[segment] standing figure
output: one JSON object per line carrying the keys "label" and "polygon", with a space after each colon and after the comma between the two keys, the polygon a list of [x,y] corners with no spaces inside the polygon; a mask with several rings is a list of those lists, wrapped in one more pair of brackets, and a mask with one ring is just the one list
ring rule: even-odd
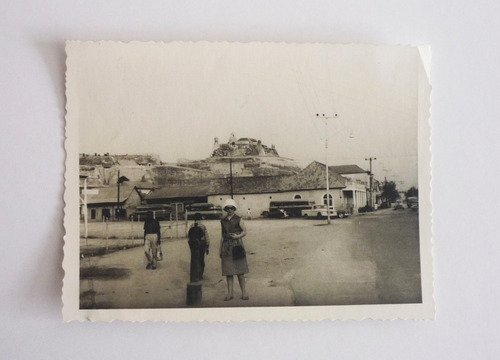
{"label": "standing figure", "polygon": [[197,282],[203,279],[203,275],[205,266],[205,254],[209,255],[209,248],[210,242],[208,233],[205,225],[201,223],[202,217],[200,213],[194,213],[194,222],[191,226],[188,232],[188,242],[191,253],[190,276],[190,283]]}
{"label": "standing figure", "polygon": [[222,271],[222,275],[226,276],[227,284],[227,294],[224,300],[228,301],[233,299],[233,276],[237,275],[241,291],[241,300],[249,300],[245,287],[245,279],[244,274],[249,272],[245,251],[244,252],[243,238],[247,233],[246,227],[241,217],[235,214],[237,207],[234,200],[229,199],[225,202],[223,210],[228,214],[221,220],[222,234],[219,254],[221,259]]}
{"label": "standing figure", "polygon": [[154,219],[152,211],[148,211],[146,219],[144,225],[144,247],[145,255],[148,261],[148,266],[147,264],[146,269],[150,269],[155,270],[157,265],[157,246],[160,246],[161,238],[160,225],[158,220]]}

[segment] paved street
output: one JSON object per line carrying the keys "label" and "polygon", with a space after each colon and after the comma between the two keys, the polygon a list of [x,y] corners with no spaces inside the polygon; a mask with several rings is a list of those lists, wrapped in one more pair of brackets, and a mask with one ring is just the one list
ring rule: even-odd
{"label": "paved street", "polygon": [[[211,237],[211,252],[206,258],[205,278],[202,283],[203,297],[201,306],[210,307],[366,304],[416,303],[421,301],[419,243],[418,236],[418,213],[409,210],[397,211],[388,209],[368,214],[362,214],[343,219],[332,219],[332,225],[325,225],[327,220],[313,220],[295,219],[273,220],[267,219],[246,221],[248,232],[245,242],[250,272],[247,276],[247,288],[251,299],[245,302],[239,298],[239,287],[235,278],[235,298],[228,302],[223,301],[226,290],[226,280],[221,274],[218,247],[220,239],[220,223],[215,220],[205,222]],[[162,241],[164,260],[160,262],[157,270],[145,270],[146,262],[142,247],[129,247],[141,243],[141,240],[126,239],[122,241],[128,248],[99,256],[85,256],[81,261],[81,308],[161,308],[186,307],[186,286],[189,280],[189,250],[186,238],[169,238]],[[105,241],[120,243],[120,239],[93,240],[94,244]]]}

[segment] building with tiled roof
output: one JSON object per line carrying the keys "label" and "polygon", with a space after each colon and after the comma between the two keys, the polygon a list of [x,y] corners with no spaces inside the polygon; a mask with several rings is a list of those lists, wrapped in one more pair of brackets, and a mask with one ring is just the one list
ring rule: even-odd
{"label": "building with tiled roof", "polygon": [[329,169],[338,174],[342,175],[363,174],[367,174],[367,171],[361,168],[357,165],[352,164],[350,165],[330,166],[329,165]]}
{"label": "building with tiled roof", "polygon": [[[142,201],[141,195],[136,187],[125,182],[120,185],[118,194],[118,185],[96,188],[87,190],[86,202],[87,204],[87,217],[89,221],[98,221],[116,219],[117,209],[120,208],[122,212],[122,217],[126,217],[135,211],[136,207],[140,205]],[[82,215],[85,210],[84,203],[85,194],[82,192],[81,199],[82,197],[81,205]]]}
{"label": "building with tiled roof", "polygon": [[207,199],[210,187],[210,179],[205,180],[207,181],[201,182],[199,181],[194,183],[172,184],[156,189],[145,197],[145,202],[149,204],[164,204],[181,203],[185,204],[207,202]]}
{"label": "building with tiled roof", "polygon": [[[241,209],[240,214],[244,215],[250,213],[252,217],[258,216],[263,212],[268,210],[270,201],[306,200],[318,204],[327,203],[326,184],[326,167],[320,163],[315,161],[297,174],[285,176],[249,177],[233,178],[233,197]],[[366,205],[366,190],[365,185],[355,183],[335,172],[329,167],[329,186],[330,201],[337,209],[347,209],[354,211],[360,207]],[[221,206],[227,199],[231,198],[230,191],[231,185],[228,178],[212,180],[208,202]]]}
{"label": "building with tiled roof", "polygon": [[[373,191],[373,205],[376,206],[380,203],[381,191],[380,181],[373,179],[372,185],[373,189],[370,189],[370,173],[356,165],[350,164],[352,165],[329,166],[330,169],[343,176],[348,180],[347,184],[346,195],[349,196],[358,194],[358,203],[351,206],[355,210],[362,206],[363,201],[365,201],[365,197],[370,196],[370,191]],[[364,190],[360,189],[364,186]],[[354,200],[348,202],[354,202]]]}
{"label": "building with tiled roof", "polygon": [[[226,200],[233,197],[243,211],[242,216],[250,212],[252,217],[257,217],[263,212],[268,210],[270,201],[306,200],[317,204],[327,202],[325,179],[326,180],[325,166],[319,162],[315,161],[296,174],[290,175],[227,177],[210,177],[173,182],[155,190],[145,197],[146,202],[151,204],[166,203],[181,203],[185,205],[192,203],[208,202],[217,205],[223,205]],[[354,181],[335,172],[329,167],[329,176],[330,202],[339,208],[355,211],[359,208],[366,205],[366,183]]]}

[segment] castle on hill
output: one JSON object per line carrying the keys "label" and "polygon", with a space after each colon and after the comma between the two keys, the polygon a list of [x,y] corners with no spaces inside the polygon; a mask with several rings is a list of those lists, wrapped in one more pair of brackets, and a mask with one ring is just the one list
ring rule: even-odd
{"label": "castle on hill", "polygon": [[262,143],[260,140],[256,140],[252,138],[241,138],[237,140],[233,132],[226,144],[220,144],[217,136],[214,140],[213,152],[211,157],[219,157],[230,156],[234,157],[251,156],[267,156],[280,157],[273,144],[270,148]]}
{"label": "castle on hill", "polygon": [[207,158],[198,160],[179,160],[177,164],[167,164],[162,162],[157,154],[129,154],[125,155],[103,154],[81,154],[79,159],[80,173],[88,179],[88,185],[95,187],[112,185],[116,183],[119,171],[131,181],[159,186],[165,186],[169,184],[194,183],[212,178],[219,178],[228,177],[231,173],[233,177],[278,176],[292,175],[297,173],[301,170],[292,159],[281,157],[274,145],[268,146],[260,141],[252,138],[237,138],[232,133],[226,143],[220,143],[218,138],[214,138],[213,151]]}
{"label": "castle on hill", "polygon": [[[331,203],[339,209],[346,208],[353,212],[360,207],[366,205],[369,185],[367,172],[355,165],[329,166],[327,171],[324,164],[314,161],[305,168],[301,170],[292,159],[280,156],[274,145],[267,146],[259,140],[248,138],[236,138],[232,133],[226,143],[221,143],[215,137],[212,151],[207,158],[200,160],[184,160],[174,164],[166,164],[160,161],[158,157],[149,155],[92,155],[80,154],[80,189],[88,188],[88,217],[91,221],[119,216],[124,217],[132,215],[139,204],[182,204],[182,208],[190,203],[203,202],[222,206],[225,200],[233,197],[242,208],[247,210],[257,217],[270,206],[271,201],[303,200],[319,204]],[[326,194],[325,185],[326,170],[328,174],[330,194]],[[116,215],[117,208],[124,212]],[[378,196],[375,191],[374,200]]]}
{"label": "castle on hill", "polygon": [[268,146],[264,144],[259,140],[251,138],[241,138],[237,139],[233,132],[226,143],[220,143],[218,138],[215,137],[212,154],[207,159],[193,161],[187,160],[179,161],[178,165],[180,166],[209,171],[216,176],[227,176],[231,172],[233,176],[237,177],[256,176],[290,175],[297,173],[300,169],[292,159],[281,157],[276,149],[274,145]]}

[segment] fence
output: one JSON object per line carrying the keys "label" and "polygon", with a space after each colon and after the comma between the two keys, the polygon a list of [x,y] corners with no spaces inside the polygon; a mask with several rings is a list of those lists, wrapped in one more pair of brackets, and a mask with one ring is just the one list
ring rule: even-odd
{"label": "fence", "polygon": [[[87,238],[92,239],[143,239],[144,233],[143,226],[144,222],[137,220],[135,221],[126,221],[114,222],[106,221],[90,223],[88,225],[88,234]],[[167,220],[163,221],[160,221],[162,239],[169,239],[186,237],[187,229],[187,221],[183,220]],[[83,226],[80,226],[80,237],[85,238]]]}

